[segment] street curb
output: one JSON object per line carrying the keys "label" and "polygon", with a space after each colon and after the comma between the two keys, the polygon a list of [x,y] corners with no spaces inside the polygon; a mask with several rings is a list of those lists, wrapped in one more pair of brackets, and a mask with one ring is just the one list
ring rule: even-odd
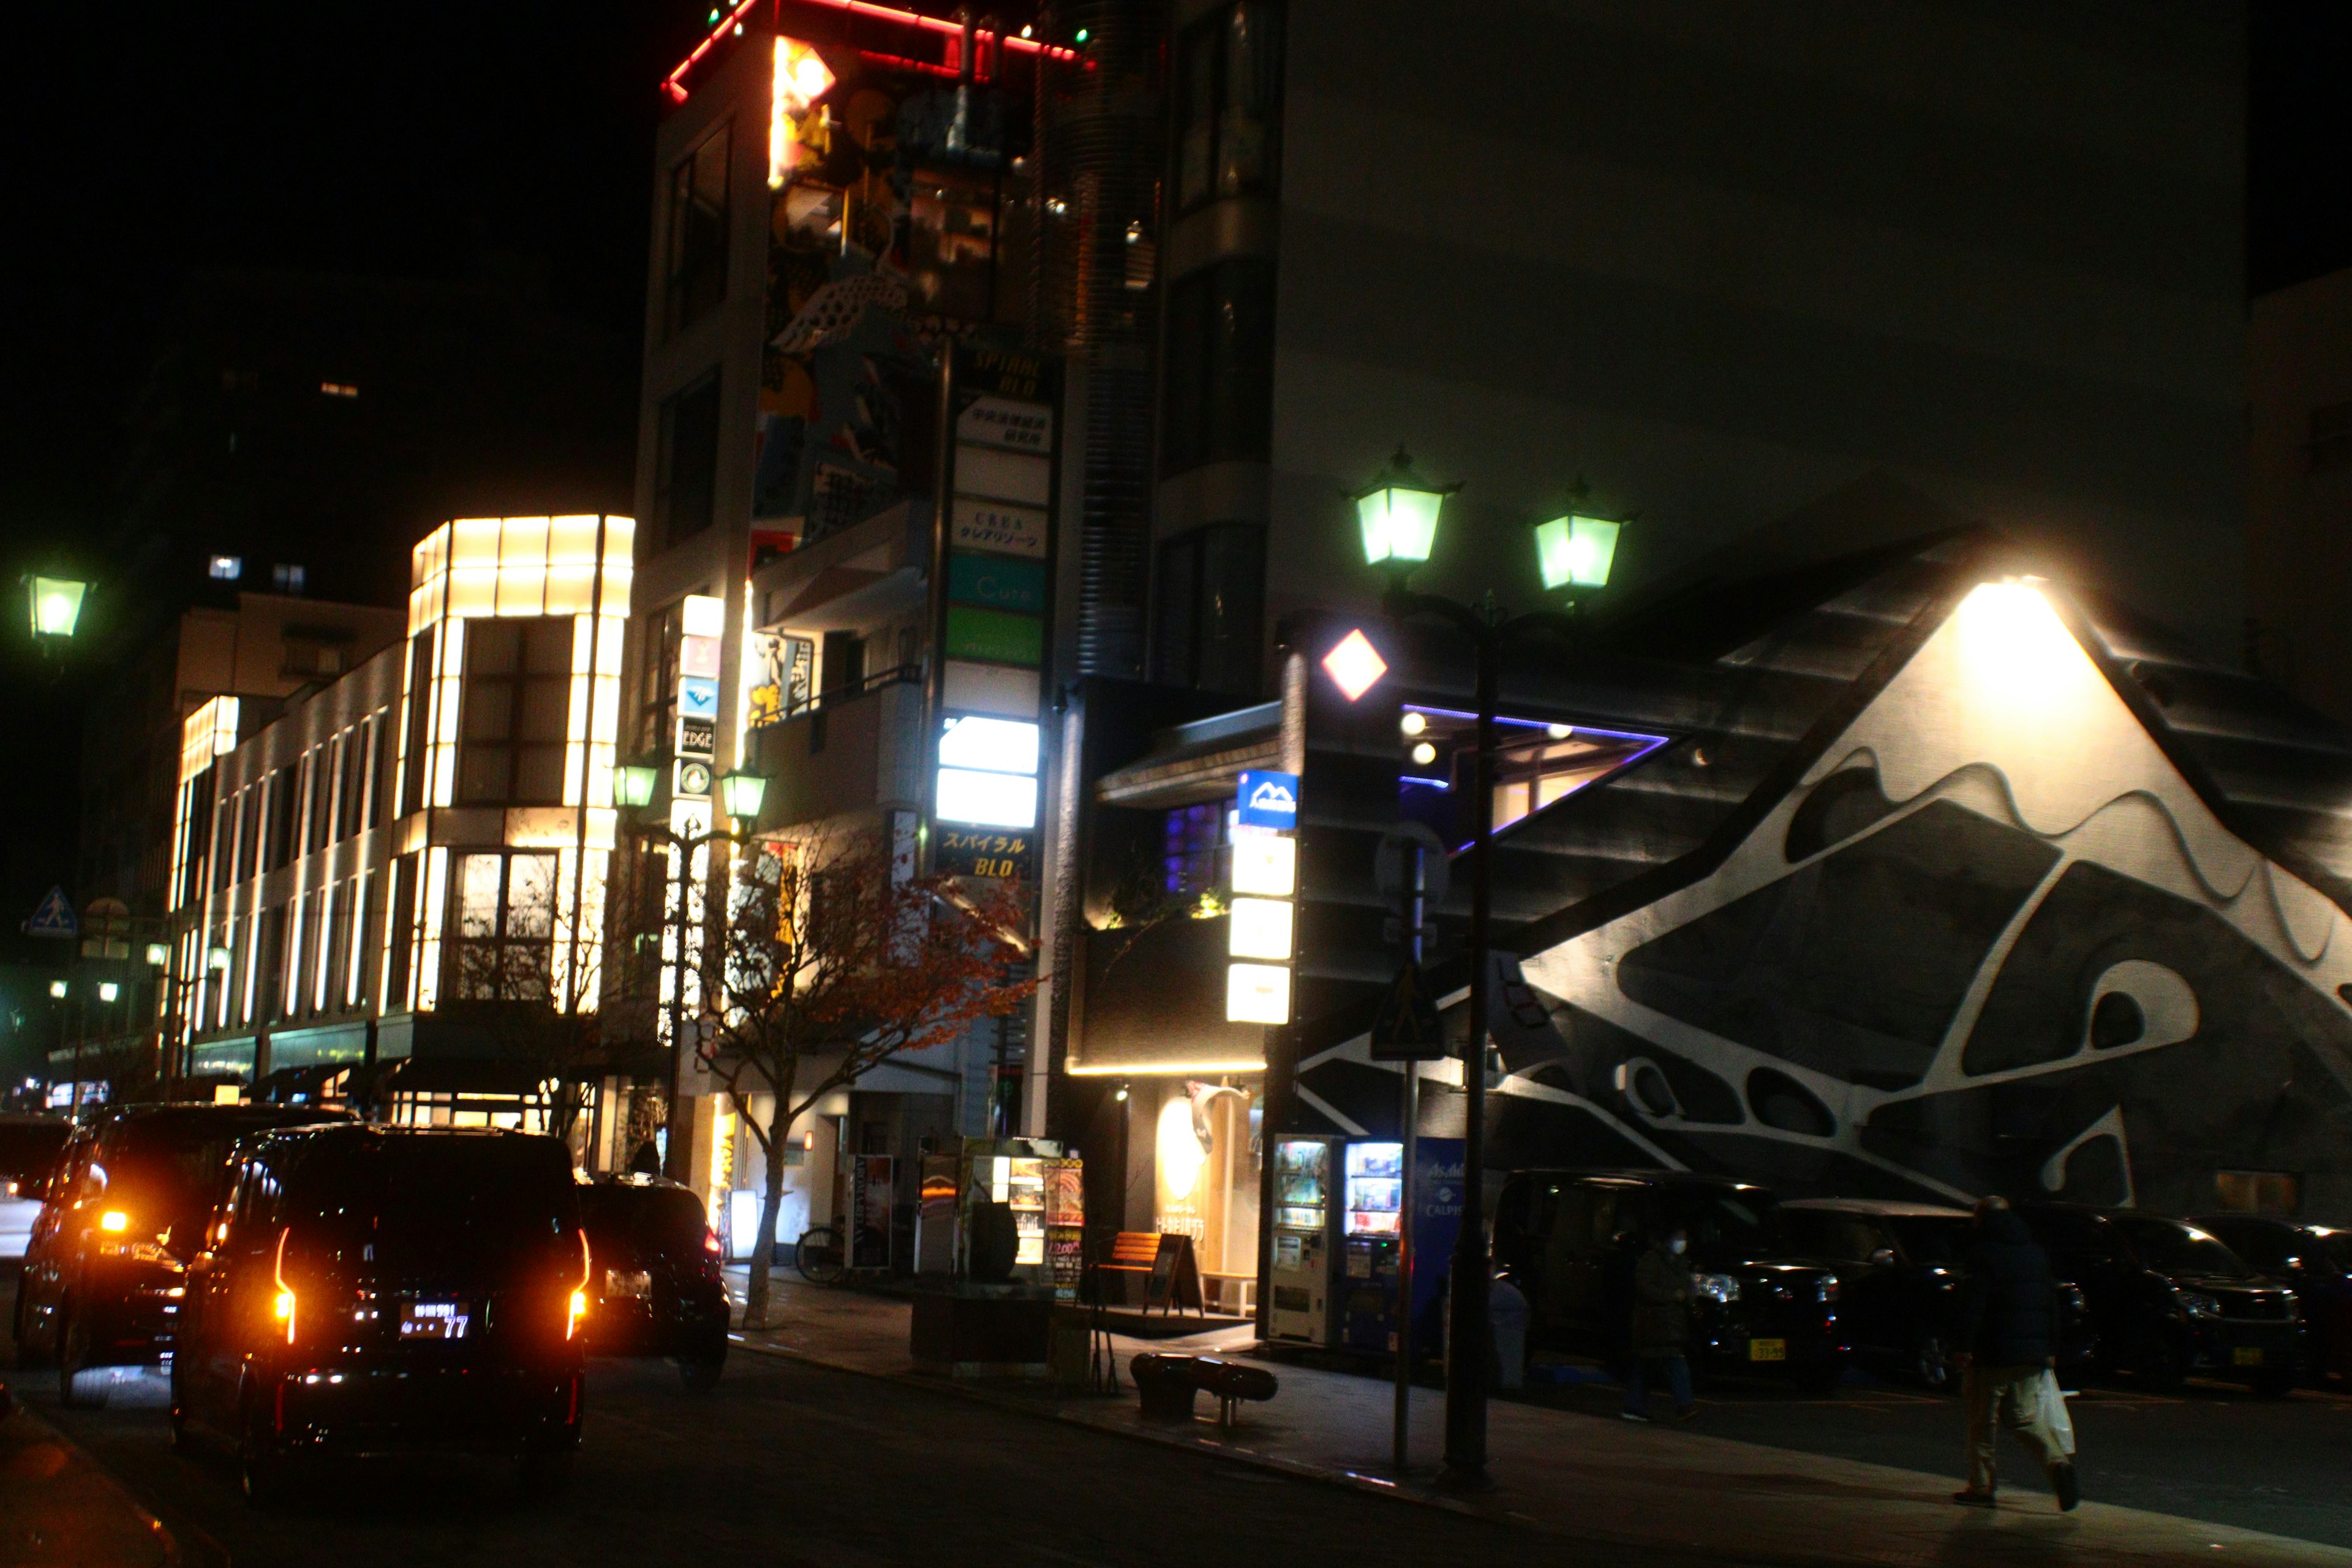
{"label": "street curb", "polygon": [[1349,1471],[1317,1466],[1251,1450],[1229,1447],[1199,1438],[1097,1423],[1069,1413],[986,1390],[913,1373],[884,1372],[835,1361],[816,1353],[743,1338],[734,1342],[742,1350],[958,1398],[1039,1419],[1052,1420],[1084,1430],[1282,1474],[1294,1479],[1360,1494],[1388,1499],[1490,1521],[1529,1523],[1520,1516],[1481,1510],[1455,1499]]}
{"label": "street curb", "polygon": [[162,1549],[161,1563],[166,1568],[183,1568],[184,1559],[175,1536],[157,1516],[142,1504],[127,1487],[77,1442],[31,1410],[23,1400],[18,1400],[9,1420],[26,1423],[43,1433],[72,1459],[86,1467],[134,1518],[144,1521]]}

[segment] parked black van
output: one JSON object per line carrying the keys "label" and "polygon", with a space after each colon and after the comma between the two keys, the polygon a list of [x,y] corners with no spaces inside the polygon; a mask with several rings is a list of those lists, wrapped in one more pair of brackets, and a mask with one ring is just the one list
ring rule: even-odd
{"label": "parked black van", "polygon": [[2322,1379],[2331,1375],[2352,1384],[2352,1230],[2305,1224],[2283,1217],[2239,1213],[2194,1217],[2189,1223],[2218,1237],[2253,1268],[2293,1289],[2302,1308],[2312,1376]]}
{"label": "parked black van", "polygon": [[513,1455],[534,1489],[564,1480],[581,1427],[583,1331],[591,1258],[579,1216],[569,1152],[559,1140],[509,1131],[340,1126],[272,1134],[239,1146],[232,1185],[188,1271],[188,1290],[173,1370],[173,1432],[182,1443],[200,1426],[236,1443],[247,1496],[267,1503],[283,1488],[288,1464],[308,1455],[363,1456],[423,1447],[457,1447]]}
{"label": "parked black van", "polygon": [[[1975,1236],[1971,1211],[1949,1206],[1867,1199],[1825,1198],[1789,1201],[1780,1210],[1792,1258],[1831,1268],[1837,1273],[1842,1334],[1856,1363],[1909,1376],[1937,1391],[1958,1387],[1956,1315],[1961,1300],[1967,1254]],[[2062,1279],[2063,1340],[2059,1359],[2062,1375],[2080,1375],[2095,1360],[2098,1339],[2081,1290]]]}
{"label": "parked black van", "polygon": [[1678,1227],[1687,1233],[1689,1258],[1699,1286],[1691,1356],[1694,1369],[1790,1375],[1808,1386],[1827,1386],[1840,1376],[1844,1351],[1838,1317],[1838,1281],[1833,1269],[1790,1261],[1777,1201],[1764,1187],[1721,1178],[1662,1172],[1526,1171],[1508,1177],[1497,1203],[1494,1245],[1497,1268],[1509,1276],[1530,1302],[1532,1343],[1622,1360],[1629,1333],[1633,1265],[1653,1238]]}
{"label": "parked black van", "polygon": [[2221,1240],[2187,1222],[2135,1210],[2027,1203],[2015,1209],[2049,1255],[2053,1273],[2075,1281],[2084,1293],[2100,1338],[2102,1371],[2135,1375],[2160,1386],[2175,1385],[2193,1372],[2247,1383],[2259,1393],[2284,1394],[2301,1375],[2305,1355],[2301,1309],[2294,1291],[2262,1276]]}
{"label": "parked black van", "polygon": [[597,1355],[666,1357],[676,1363],[688,1388],[706,1390],[717,1384],[729,1350],[730,1307],[722,1276],[719,1243],[691,1188],[653,1175],[603,1175],[578,1189],[582,1223],[588,1234],[593,1262],[587,1349]]}
{"label": "parked black van", "polygon": [[139,1106],[108,1111],[95,1128],[78,1133],[45,1188],[45,1204],[34,1226],[19,1285],[15,1332],[21,1365],[55,1361],[64,1404],[104,1402],[109,1367],[158,1363],[171,1353],[183,1300],[184,1265],[201,1249],[206,1223],[221,1193],[226,1157],[239,1139],[262,1131],[352,1119],[340,1110],[240,1104]]}

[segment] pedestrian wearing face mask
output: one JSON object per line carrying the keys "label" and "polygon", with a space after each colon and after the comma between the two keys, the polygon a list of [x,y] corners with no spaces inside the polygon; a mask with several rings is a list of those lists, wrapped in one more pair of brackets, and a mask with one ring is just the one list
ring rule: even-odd
{"label": "pedestrian wearing face mask", "polygon": [[1624,1387],[1623,1419],[1647,1422],[1645,1373],[1662,1367],[1673,1397],[1676,1420],[1688,1420],[1696,1414],[1685,1354],[1691,1333],[1691,1308],[1696,1288],[1686,1256],[1687,1239],[1684,1230],[1676,1227],[1657,1237],[1640,1258],[1635,1267],[1631,1342],[1632,1356]]}

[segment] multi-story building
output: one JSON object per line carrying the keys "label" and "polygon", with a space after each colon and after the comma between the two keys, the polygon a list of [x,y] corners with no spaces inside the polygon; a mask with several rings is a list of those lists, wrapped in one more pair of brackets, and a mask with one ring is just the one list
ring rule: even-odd
{"label": "multi-story building", "polygon": [[[464,520],[443,525],[415,547],[405,637],[257,728],[244,727],[237,698],[215,698],[188,718],[180,773],[172,985],[186,1072],[257,1080],[299,1071],[324,1082],[357,1068],[369,1097],[401,1118],[440,1121],[543,1113],[552,1080],[609,1080],[628,1071],[628,1047],[591,1026],[613,1002],[604,970],[604,902],[616,828],[611,795],[635,525],[625,517],[585,516]],[[603,1095],[590,1104],[597,1152],[625,1130]]]}
{"label": "multi-story building", "polygon": [[[2159,5],[2127,29],[1906,3],[1856,26],[1827,2],[1759,28],[1738,16],[1583,4],[1477,12],[1293,0],[1073,5],[1005,36],[870,4],[746,0],[677,73],[658,147],[638,505],[647,518],[631,744],[683,781],[744,761],[773,777],[767,834],[861,816],[911,832],[934,868],[968,827],[987,826],[1040,886],[1041,1002],[1020,1051],[1019,1126],[1085,1143],[1097,1218],[1195,1229],[1230,1273],[1257,1250],[1263,1131],[1370,1124],[1297,1073],[1302,1039],[1341,1046],[1395,957],[1369,853],[1381,828],[1444,811],[1467,673],[1444,640],[1386,644],[1432,771],[1401,785],[1396,734],[1318,721],[1317,626],[1379,625],[1350,500],[1401,442],[1435,479],[1462,482],[1426,584],[1525,608],[1537,593],[1524,527],[1568,506],[1628,519],[1614,593],[1748,625],[1738,597],[1790,615],[1787,573],[1986,521],[2012,540],[2005,565],[2163,616],[2188,637],[2144,664],[2202,669],[2240,640],[2244,65],[2239,9]],[[1687,664],[1642,644],[1615,690],[1538,693],[1557,658],[1520,658],[1524,725],[1497,809],[1524,844],[1558,831],[1573,843],[1513,862],[1512,921],[1558,921],[1604,885],[1559,882],[1562,866],[1674,860],[1689,846],[1580,839],[1568,802],[1596,779],[1679,799],[1695,819],[1760,789],[1738,693],[1696,698],[1737,642]],[[1230,816],[1241,771],[1304,775],[1288,966],[1226,1005],[1234,856],[1263,854]],[[977,358],[1016,332],[1040,356],[1033,449],[982,430]],[[707,753],[681,744],[686,595],[722,600]],[[1040,726],[1030,744],[956,750],[953,726],[973,717]],[[1202,1130],[1217,1150],[1220,1219],[1154,1174],[1179,1166],[1200,1194]],[[1328,1072],[1389,1097],[1395,1079],[1354,1059]]]}

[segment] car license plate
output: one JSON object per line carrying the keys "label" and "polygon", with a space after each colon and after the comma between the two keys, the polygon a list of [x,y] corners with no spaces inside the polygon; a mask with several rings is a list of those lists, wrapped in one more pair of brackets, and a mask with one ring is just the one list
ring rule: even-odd
{"label": "car license plate", "polygon": [[403,1342],[432,1340],[454,1341],[466,1339],[470,1322],[470,1311],[467,1302],[412,1300],[402,1303],[399,1335]]}
{"label": "car license plate", "polygon": [[1759,1338],[1748,1341],[1748,1359],[1752,1362],[1784,1362],[1787,1358],[1786,1340],[1780,1338]]}
{"label": "car license plate", "polygon": [[2263,1351],[2259,1347],[2234,1347],[2232,1353],[2232,1363],[2238,1366],[2261,1366],[2264,1362]]}
{"label": "car license plate", "polygon": [[650,1273],[646,1270],[632,1271],[609,1268],[605,1272],[604,1296],[608,1300],[642,1299],[650,1295]]}

